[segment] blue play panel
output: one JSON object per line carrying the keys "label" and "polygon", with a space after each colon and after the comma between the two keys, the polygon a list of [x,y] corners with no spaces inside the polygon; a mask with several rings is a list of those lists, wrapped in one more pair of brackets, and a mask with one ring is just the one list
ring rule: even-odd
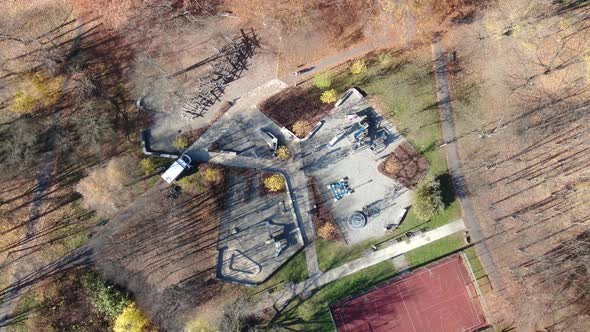
{"label": "blue play panel", "polygon": [[333,184],[330,184],[329,188],[330,188],[334,197],[334,200],[337,201],[341,199],[352,192],[347,179],[344,178]]}

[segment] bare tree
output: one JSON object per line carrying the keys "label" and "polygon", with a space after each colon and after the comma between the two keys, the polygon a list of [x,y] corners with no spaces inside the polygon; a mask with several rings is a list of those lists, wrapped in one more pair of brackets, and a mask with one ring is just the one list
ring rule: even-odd
{"label": "bare tree", "polygon": [[260,322],[259,318],[252,314],[251,308],[253,304],[249,300],[244,297],[240,297],[236,301],[226,304],[224,308],[222,317],[219,324],[219,332],[237,332],[256,331]]}

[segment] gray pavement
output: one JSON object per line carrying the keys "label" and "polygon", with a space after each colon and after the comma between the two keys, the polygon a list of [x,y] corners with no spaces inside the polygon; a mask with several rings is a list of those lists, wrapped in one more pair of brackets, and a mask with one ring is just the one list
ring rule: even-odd
{"label": "gray pavement", "polygon": [[[217,277],[223,280],[243,284],[257,284],[264,281],[290,257],[301,248],[302,244],[299,240],[299,233],[291,206],[288,202],[289,198],[286,193],[268,193],[262,186],[262,173],[251,169],[241,169],[228,172],[225,185],[226,191],[225,207],[221,219],[219,229]],[[277,243],[280,250],[277,256]]]}
{"label": "gray pavement", "polygon": [[306,263],[309,277],[310,276],[315,276],[322,273],[319,268],[315,243],[315,241],[310,242],[305,248]]}
{"label": "gray pavement", "polygon": [[[254,169],[269,172],[279,173],[284,175],[290,199],[286,201],[291,207],[298,227],[293,231],[298,233],[298,238],[302,245],[309,246],[315,237],[310,212],[309,195],[307,189],[307,179],[302,171],[303,165],[302,159],[298,157],[300,149],[299,142],[287,140],[279,127],[256,108],[258,103],[288,87],[284,82],[277,80],[272,80],[245,95],[198,139],[185,151],[195,162],[208,162],[231,167]],[[269,149],[260,135],[262,129],[269,131],[276,136],[281,144],[285,144],[292,152],[293,158],[286,162],[280,161],[269,154]],[[310,274],[315,274],[319,272],[315,250],[305,249],[306,258],[309,262]],[[216,151],[209,151],[214,145]]]}
{"label": "gray pavement", "polygon": [[443,141],[446,147],[449,172],[452,178],[455,191],[460,203],[465,221],[472,239],[475,243],[475,249],[481,262],[485,268],[493,288],[501,289],[503,284],[492,258],[482,233],[479,221],[473,209],[461,164],[459,154],[459,149],[456,136],[452,111],[451,98],[445,65],[445,54],[441,47],[440,42],[437,38],[431,45],[435,78],[437,89],[437,98],[439,105],[439,109],[442,126]]}

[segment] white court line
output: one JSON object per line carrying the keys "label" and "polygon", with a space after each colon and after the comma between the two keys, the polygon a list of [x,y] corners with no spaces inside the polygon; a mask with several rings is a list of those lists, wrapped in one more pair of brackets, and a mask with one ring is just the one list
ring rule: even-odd
{"label": "white court line", "polygon": [[414,331],[416,332],[416,329],[413,323],[413,321],[408,309],[403,298],[403,296],[398,284],[394,285],[397,287],[398,291],[399,294],[402,300],[403,305],[406,310],[406,312],[411,324]]}

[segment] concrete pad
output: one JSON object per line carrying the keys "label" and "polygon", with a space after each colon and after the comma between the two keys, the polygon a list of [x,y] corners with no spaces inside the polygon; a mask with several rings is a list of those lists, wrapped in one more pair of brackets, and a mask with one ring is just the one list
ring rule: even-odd
{"label": "concrete pad", "polygon": [[[303,246],[298,239],[297,223],[288,203],[289,198],[286,193],[267,193],[262,186],[262,173],[252,170],[230,170],[226,178],[226,194],[225,207],[219,227],[218,256],[218,268],[217,277],[222,280],[248,285],[253,285],[263,282],[277,269]],[[280,244],[281,251],[279,255],[275,256],[276,250],[275,242]],[[274,241],[269,237],[271,233]]]}

